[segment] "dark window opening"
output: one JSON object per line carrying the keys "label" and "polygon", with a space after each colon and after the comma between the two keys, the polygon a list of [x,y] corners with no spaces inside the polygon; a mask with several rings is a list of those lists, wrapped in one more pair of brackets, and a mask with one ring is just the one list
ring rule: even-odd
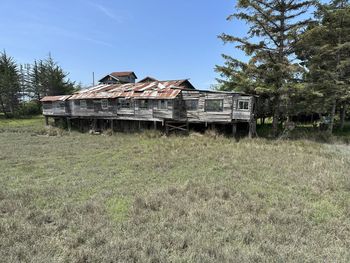
{"label": "dark window opening", "polygon": [[119,100],[118,98],[118,108],[121,109],[131,109],[133,106],[133,102],[129,99],[120,98]]}
{"label": "dark window opening", "polygon": [[47,102],[43,103],[43,109],[48,110],[48,109],[52,109],[52,103],[50,102]]}
{"label": "dark window opening", "polygon": [[150,105],[151,104],[149,100],[139,100],[139,108],[142,109],[149,109]]}
{"label": "dark window opening", "polygon": [[205,103],[205,111],[210,112],[222,112],[223,110],[223,100],[219,99],[212,99],[210,100],[206,100]]}
{"label": "dark window opening", "polygon": [[101,102],[101,108],[105,110],[108,109],[108,100],[106,99],[102,99]]}
{"label": "dark window opening", "polygon": [[247,101],[239,101],[238,104],[238,109],[241,110],[249,110],[249,102]]}
{"label": "dark window opening", "polygon": [[194,111],[198,109],[198,100],[196,99],[194,100],[187,100],[185,101],[186,109],[190,111]]}
{"label": "dark window opening", "polygon": [[167,109],[168,105],[167,101],[165,100],[159,100],[158,103],[158,109]]}

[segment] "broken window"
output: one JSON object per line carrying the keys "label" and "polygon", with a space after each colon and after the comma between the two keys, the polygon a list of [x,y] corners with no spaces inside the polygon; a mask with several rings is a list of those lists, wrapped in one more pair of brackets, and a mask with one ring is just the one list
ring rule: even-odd
{"label": "broken window", "polygon": [[205,111],[210,112],[219,112],[223,111],[223,100],[221,99],[210,99],[205,101]]}

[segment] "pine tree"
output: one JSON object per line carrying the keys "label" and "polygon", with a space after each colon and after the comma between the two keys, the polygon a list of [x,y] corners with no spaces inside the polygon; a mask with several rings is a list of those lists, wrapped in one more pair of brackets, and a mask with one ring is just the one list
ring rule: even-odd
{"label": "pine tree", "polygon": [[317,13],[318,23],[310,26],[303,35],[303,39],[299,44],[299,56],[309,71],[307,75],[310,89],[313,93],[318,94],[326,108],[330,116],[330,122],[328,131],[332,134],[337,106],[341,107],[341,128],[344,126],[345,112],[350,99],[350,7],[349,0],[334,0],[327,4],[319,4]]}
{"label": "pine tree", "polygon": [[14,115],[19,105],[19,99],[18,101],[20,90],[20,78],[19,73],[18,66],[12,57],[8,56],[5,51],[0,54],[0,106],[2,111],[7,118],[9,114]]}
{"label": "pine tree", "polygon": [[45,96],[50,96],[70,94],[75,91],[75,83],[68,79],[68,73],[64,72],[62,68],[56,63],[50,54],[46,60],[35,61],[31,69],[30,78],[30,86],[29,90],[31,95],[35,100],[40,101],[41,98]]}
{"label": "pine tree", "polygon": [[[242,72],[254,85],[254,90],[258,89],[271,97],[273,104],[273,134],[277,135],[281,106],[281,98],[290,96],[291,90],[291,84],[297,81],[303,70],[294,60],[295,45],[299,40],[298,34],[310,23],[310,19],[301,19],[302,15],[306,14],[312,3],[311,1],[285,0],[238,0],[237,5],[238,12],[229,16],[228,20],[238,19],[246,22],[250,27],[246,37],[242,38],[226,34],[223,34],[219,37],[226,43],[237,43],[236,47],[244,51],[250,58],[249,62],[245,64],[227,55],[222,55],[226,61],[224,66],[217,66],[216,70],[221,73],[221,76],[226,78],[226,87],[236,79],[242,79]],[[236,85],[240,85],[239,81]]]}

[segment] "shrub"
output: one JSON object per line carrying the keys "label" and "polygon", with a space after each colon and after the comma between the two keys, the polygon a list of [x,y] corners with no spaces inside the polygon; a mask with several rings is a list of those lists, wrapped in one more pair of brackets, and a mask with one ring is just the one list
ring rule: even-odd
{"label": "shrub", "polygon": [[37,115],[41,114],[41,108],[40,104],[36,101],[30,101],[28,102],[23,102],[18,110],[15,115],[20,116],[30,116]]}

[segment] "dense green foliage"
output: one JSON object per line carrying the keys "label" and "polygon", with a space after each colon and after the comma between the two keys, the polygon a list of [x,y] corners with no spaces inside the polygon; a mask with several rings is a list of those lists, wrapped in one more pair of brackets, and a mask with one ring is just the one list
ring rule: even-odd
{"label": "dense green foliage", "polygon": [[0,104],[1,110],[7,117],[8,113],[13,115],[15,111],[19,104],[18,95],[20,90],[19,75],[18,67],[13,58],[8,56],[5,52],[0,53]]}
{"label": "dense green foliage", "polygon": [[[237,2],[237,12],[230,16],[228,20],[237,19],[245,21],[250,27],[245,37],[241,38],[225,34],[219,37],[226,43],[235,43],[237,48],[243,50],[250,59],[246,64],[228,55],[223,55],[226,63],[222,66],[217,66],[216,70],[221,74],[219,89],[243,91],[260,95],[260,103],[257,117],[273,117],[274,130],[276,134],[278,120],[288,120],[292,116],[302,113],[316,113],[320,115],[328,115],[330,119],[329,131],[332,132],[336,111],[340,112],[341,129],[344,125],[347,105],[349,104],[350,82],[349,38],[350,34],[350,6],[348,0],[334,0],[327,4],[322,4],[314,1],[260,0],[258,1],[242,0]],[[311,14],[312,9],[316,9],[315,16]]]}
{"label": "dense green foliage", "polygon": [[38,114],[41,110],[39,100],[45,96],[49,96],[71,94],[76,89],[75,84],[68,79],[68,74],[64,72],[62,68],[56,63],[50,55],[44,60],[36,61],[31,65],[18,65],[12,57],[10,57],[4,52],[0,54],[0,111],[8,117],[16,115],[20,116],[30,114]]}
{"label": "dense green foliage", "polygon": [[350,146],[343,145],[321,144],[305,140],[291,141],[270,141],[262,139],[236,141],[228,138],[195,134],[185,137],[162,137],[155,133],[133,134],[117,134],[113,136],[98,136],[54,130],[43,130],[43,118],[24,120],[0,120],[0,244],[0,257],[3,262],[274,262],[348,262],[350,241],[350,180],[348,175],[350,168]]}
{"label": "dense green foliage", "polygon": [[[309,70],[305,77],[309,84],[310,93],[318,95],[312,99],[317,100],[321,100],[322,106],[326,108],[331,108],[331,120],[330,131],[333,131],[333,123],[335,112],[337,105],[341,105],[343,111],[345,111],[350,98],[350,5],[349,1],[343,0],[338,0],[326,5],[320,5],[317,14],[318,21],[310,26],[304,33],[302,39],[299,44],[299,57]],[[345,112],[343,112],[342,119],[342,127],[344,122]]]}

